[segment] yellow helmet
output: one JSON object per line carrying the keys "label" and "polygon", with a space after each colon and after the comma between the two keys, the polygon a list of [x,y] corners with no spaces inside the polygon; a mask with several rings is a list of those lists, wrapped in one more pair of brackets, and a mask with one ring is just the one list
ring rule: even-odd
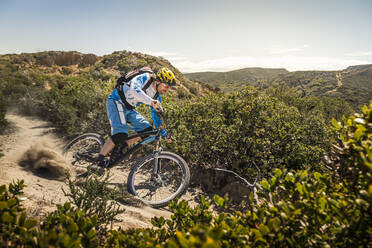
{"label": "yellow helmet", "polygon": [[157,78],[163,83],[165,83],[169,85],[170,86],[176,86],[176,79],[174,73],[172,71],[165,67],[164,67],[160,69],[157,74]]}

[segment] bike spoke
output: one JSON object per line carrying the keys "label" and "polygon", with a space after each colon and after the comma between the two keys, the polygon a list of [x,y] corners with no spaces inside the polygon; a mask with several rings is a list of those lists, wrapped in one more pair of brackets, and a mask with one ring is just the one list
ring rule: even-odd
{"label": "bike spoke", "polygon": [[135,176],[134,187],[136,194],[141,198],[145,200],[149,203],[155,203],[163,201],[172,198],[184,183],[184,173],[181,166],[177,160],[173,159],[163,158],[159,158],[159,163],[161,166],[159,173],[155,175],[153,173],[154,160],[150,160],[140,166],[137,171]]}
{"label": "bike spoke", "polygon": [[99,152],[102,144],[98,141],[96,137],[88,136],[77,140],[70,145],[64,152],[64,154],[66,161],[71,163],[77,174],[84,173],[87,169],[87,167],[91,165],[94,160],[93,156]]}

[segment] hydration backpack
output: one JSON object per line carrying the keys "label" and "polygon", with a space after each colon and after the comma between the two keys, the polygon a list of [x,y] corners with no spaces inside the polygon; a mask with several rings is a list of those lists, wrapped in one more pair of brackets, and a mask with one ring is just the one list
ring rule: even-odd
{"label": "hydration backpack", "polygon": [[[128,72],[122,76],[117,79],[116,87],[119,95],[122,101],[128,110],[131,110],[135,108],[135,107],[129,104],[126,100],[125,94],[124,94],[123,90],[123,86],[129,82],[135,77],[141,74],[146,73],[150,73],[150,75],[155,75],[151,68],[147,66],[146,66],[139,69],[136,69]],[[152,76],[150,79],[142,88],[143,91],[146,91],[148,87],[152,84],[153,80]],[[159,94],[157,92],[153,98],[153,99],[157,99],[157,98]]]}
{"label": "hydration backpack", "polygon": [[[146,73],[154,74],[154,73],[150,67],[146,66],[147,67],[141,67],[143,68],[133,70],[126,73],[117,79],[117,81],[116,88],[117,88],[130,81],[135,77],[141,74]],[[144,90],[148,88],[149,85],[144,89]],[[150,81],[152,81],[151,79]]]}

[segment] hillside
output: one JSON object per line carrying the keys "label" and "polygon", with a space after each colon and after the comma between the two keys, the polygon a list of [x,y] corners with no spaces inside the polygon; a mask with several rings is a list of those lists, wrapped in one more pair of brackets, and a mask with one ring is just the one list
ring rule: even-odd
{"label": "hillside", "polygon": [[355,107],[368,103],[372,95],[372,65],[359,65],[357,66],[351,66],[344,70],[336,71],[301,71],[289,72],[284,69],[249,68],[227,72],[205,72],[184,74],[191,79],[199,81],[221,89],[225,92],[230,92],[248,85],[261,86],[266,87],[272,85],[286,85],[292,88],[300,90],[306,95],[317,96],[336,97],[345,100]]}
{"label": "hillside", "polygon": [[149,66],[155,71],[164,66],[170,68],[175,74],[179,85],[174,89],[170,89],[168,95],[177,99],[189,99],[209,93],[208,87],[187,78],[176,68],[171,65],[167,60],[145,54],[126,51],[115,52],[109,55],[101,56],[76,52],[70,52],[48,51],[49,52],[13,54],[0,55],[0,131],[6,126],[5,116],[7,105],[15,105],[26,114],[36,115],[53,123],[61,134],[72,136],[85,131],[95,131],[99,130],[103,133],[109,133],[109,126],[106,117],[105,100],[115,87],[116,80],[120,75],[133,69],[145,66]]}
{"label": "hillside", "polygon": [[184,74],[190,79],[208,84],[212,86],[220,89],[225,92],[231,92],[242,87],[242,85],[246,85],[257,86],[260,82],[273,80],[275,78],[279,75],[288,73],[287,69],[280,69],[258,68],[247,68],[226,72],[208,72],[190,73]]}
{"label": "hillside", "polygon": [[372,99],[372,65],[361,65],[357,66],[351,66],[344,70],[336,71],[302,71],[292,72],[278,77],[272,82],[275,84],[286,84],[290,87],[304,91],[307,95],[335,97],[340,98],[345,100],[355,107],[366,104]]}
{"label": "hillside", "polygon": [[[44,86],[47,90],[53,83],[55,77],[92,75],[98,80],[99,79],[109,82],[111,80],[113,84],[116,79],[121,73],[144,66],[149,66],[155,70],[164,66],[170,68],[175,74],[180,83],[179,87],[173,92],[180,97],[188,97],[192,95],[198,95],[206,92],[205,88],[198,83],[192,81],[185,77],[165,59],[152,56],[140,53],[125,51],[115,52],[109,55],[99,56],[92,54],[85,54],[73,51],[69,52],[48,51],[46,52],[32,53],[12,54],[0,55],[0,83],[1,89],[7,93],[13,94],[17,92],[17,88],[22,93],[23,86]],[[6,89],[11,83],[13,84],[12,91]]]}

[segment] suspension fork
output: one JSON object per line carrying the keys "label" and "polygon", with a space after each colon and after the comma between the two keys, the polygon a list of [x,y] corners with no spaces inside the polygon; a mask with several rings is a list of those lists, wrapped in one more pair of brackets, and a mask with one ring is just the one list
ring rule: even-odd
{"label": "suspension fork", "polygon": [[158,139],[157,142],[155,152],[154,164],[153,169],[153,174],[156,175],[160,172],[161,168],[161,163],[159,161],[159,157],[158,159],[159,154],[162,150],[161,143],[160,144],[160,139]]}

